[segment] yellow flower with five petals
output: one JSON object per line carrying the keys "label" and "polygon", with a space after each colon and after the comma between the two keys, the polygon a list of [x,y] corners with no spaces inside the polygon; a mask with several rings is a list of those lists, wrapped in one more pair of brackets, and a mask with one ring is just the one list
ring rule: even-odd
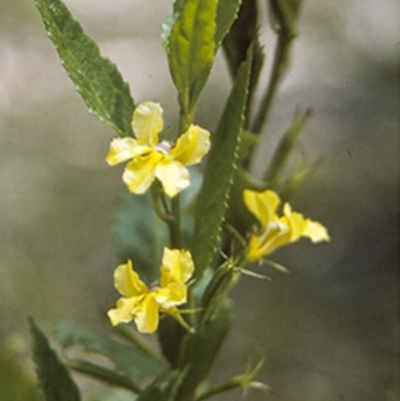
{"label": "yellow flower with five petals", "polygon": [[304,218],[302,214],[293,211],[289,203],[285,203],[283,207],[283,216],[277,215],[277,210],[281,202],[278,194],[271,190],[260,192],[245,190],[243,194],[245,204],[248,209],[257,219],[261,223],[261,228],[255,231],[250,238],[247,259],[250,261],[258,260],[269,254],[280,247],[296,241],[303,237],[307,237],[314,243],[331,240],[327,230],[321,223]]}
{"label": "yellow flower with five petals", "polygon": [[136,194],[144,194],[156,178],[161,182],[165,193],[171,198],[187,187],[190,183],[188,171],[186,167],[200,162],[203,157],[208,151],[210,147],[210,132],[195,125],[190,125],[187,131],[180,136],[173,147],[168,141],[159,141],[159,135],[163,128],[162,108],[158,103],[150,102],[142,102],[134,110],[132,118],[132,127],[136,138],[131,137],[117,138],[112,141],[106,160],[111,166],[131,159],[127,165],[123,174],[123,180],[127,185],[130,191]]}
{"label": "yellow flower with five petals", "polygon": [[108,315],[113,325],[134,320],[140,332],[145,333],[151,333],[157,330],[159,321],[159,313],[162,312],[180,317],[177,306],[187,302],[187,283],[194,271],[194,264],[190,252],[186,250],[164,248],[161,270],[161,275],[159,284],[150,288],[140,279],[138,274],[134,271],[132,263],[129,259],[126,264],[119,265],[114,272],[114,284],[116,288],[122,296],[117,302],[116,308],[108,311]]}

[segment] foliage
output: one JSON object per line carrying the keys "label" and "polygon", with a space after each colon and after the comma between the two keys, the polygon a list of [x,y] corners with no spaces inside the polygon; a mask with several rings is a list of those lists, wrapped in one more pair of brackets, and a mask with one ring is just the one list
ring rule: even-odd
{"label": "foliage", "polygon": [[[208,376],[234,320],[233,305],[229,293],[244,274],[260,278],[266,278],[246,269],[254,260],[262,262],[275,249],[306,236],[315,242],[330,240],[325,227],[292,211],[289,203],[284,203],[283,213],[278,214],[280,198],[296,187],[311,169],[304,165],[288,170],[295,145],[310,113],[296,113],[288,131],[283,135],[261,181],[256,181],[249,172],[249,166],[281,82],[288,67],[291,47],[297,34],[297,23],[301,0],[269,0],[269,19],[277,37],[270,78],[266,87],[260,87],[259,78],[265,63],[264,49],[259,36],[260,15],[256,0],[175,0],[172,12],[163,26],[162,38],[172,80],[177,91],[179,124],[176,143],[171,144],[163,130],[162,106],[156,102],[147,101],[135,106],[127,84],[114,64],[101,56],[95,41],[86,34],[61,0],[35,0],[49,37],[53,42],[65,69],[91,112],[116,131],[119,138],[113,140],[106,160],[111,165],[128,161],[122,177],[130,192],[124,194],[119,207],[115,231],[117,253],[121,263],[114,272],[114,285],[121,295],[115,308],[108,312],[117,337],[112,339],[70,323],[62,323],[57,330],[58,342],[67,349],[62,362],[34,321],[30,320],[33,343],[33,356],[45,401],[78,401],[81,397],[68,368],[127,391],[99,398],[106,401],[118,399],[119,394],[128,394],[126,399],[140,401],[200,401],[229,390],[240,388],[255,388],[266,390],[267,386],[254,380],[262,365],[248,366],[245,372],[212,385],[208,385]],[[222,44],[232,82],[232,87],[214,134],[194,123],[197,103],[210,74],[216,53]],[[156,350],[142,335],[125,324],[134,320],[140,333],[157,332],[160,351]],[[68,350],[78,346],[85,355],[96,354],[107,360],[107,365],[88,358],[70,358]],[[205,168],[189,172],[186,167],[199,163],[209,150]],[[258,89],[265,92],[257,105],[254,95]],[[267,260],[268,264],[283,269],[277,263]]]}

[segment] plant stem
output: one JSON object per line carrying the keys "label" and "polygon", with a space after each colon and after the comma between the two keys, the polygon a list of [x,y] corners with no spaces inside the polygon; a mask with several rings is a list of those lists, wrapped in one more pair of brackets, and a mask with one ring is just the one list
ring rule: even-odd
{"label": "plant stem", "polygon": [[178,193],[171,201],[171,212],[173,217],[173,221],[171,222],[170,227],[171,244],[172,248],[180,248],[181,239],[180,226],[180,198]]}
{"label": "plant stem", "polygon": [[273,64],[268,86],[255,117],[251,128],[251,132],[259,134],[267,121],[273,100],[277,90],[286,70],[288,59],[290,52],[290,46],[294,37],[291,35],[288,36],[285,31],[279,33],[275,50]]}
{"label": "plant stem", "polygon": [[[172,215],[168,213],[167,206],[164,199],[160,195],[159,190],[155,185],[152,185],[151,190],[151,194],[153,202],[153,206],[156,213],[159,218],[167,224],[170,225],[173,220],[173,216]],[[160,201],[160,197],[163,203],[164,211],[161,208]]]}
{"label": "plant stem", "polygon": [[129,327],[125,324],[120,324],[114,327],[119,333],[133,344],[138,348],[158,362],[164,363],[153,351],[149,343],[140,335],[135,331]]}
{"label": "plant stem", "polygon": [[140,393],[141,389],[129,378],[121,375],[112,370],[93,364],[93,363],[78,359],[67,359],[67,366],[74,370],[88,375],[104,381],[110,384],[116,385],[127,389],[132,391],[135,393]]}

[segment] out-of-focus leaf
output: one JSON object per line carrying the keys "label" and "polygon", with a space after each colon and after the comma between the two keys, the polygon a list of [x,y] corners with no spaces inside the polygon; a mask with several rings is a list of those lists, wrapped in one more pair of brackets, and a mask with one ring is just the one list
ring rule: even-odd
{"label": "out-of-focus leaf", "polygon": [[292,121],[291,125],[281,138],[275,150],[270,164],[264,175],[264,180],[269,183],[271,187],[275,187],[284,168],[285,168],[300,134],[302,132],[307,121],[311,115],[311,110],[308,110],[304,113],[296,112]]}
{"label": "out-of-focus leaf", "polygon": [[171,368],[173,369],[177,368],[178,364],[179,356],[179,351],[181,346],[181,342],[185,334],[187,333],[185,329],[178,323],[176,319],[166,314],[160,320],[159,325],[158,332],[157,332],[160,345],[163,354],[170,364]]}
{"label": "out-of-focus leaf", "polygon": [[0,364],[1,368],[0,391],[0,400],[12,400],[35,401],[39,401],[43,399],[40,396],[39,391],[33,377],[27,374],[25,367],[26,360],[20,352],[24,345],[23,340],[16,335],[14,335],[7,338],[0,343]]}
{"label": "out-of-focus leaf", "polygon": [[242,64],[227,102],[216,132],[212,138],[212,143],[204,176],[203,184],[198,198],[196,202],[195,217],[195,229],[192,250],[196,268],[195,274],[200,277],[211,261],[216,242],[220,232],[226,209],[233,176],[237,165],[240,132],[242,127],[248,90],[249,78],[252,60],[250,55],[248,60]]}
{"label": "out-of-focus leaf", "polygon": [[163,376],[156,380],[142,392],[139,396],[136,401],[175,401],[178,389],[182,382],[186,376],[186,370],[181,371],[175,371]]}
{"label": "out-of-focus leaf", "polygon": [[[116,223],[114,229],[116,244],[116,252],[119,260],[125,263],[128,259],[132,260],[135,269],[143,280],[150,285],[153,281],[159,280],[161,261],[164,246],[170,247],[170,241],[166,224],[158,217],[154,211],[152,199],[149,193],[142,195],[135,195],[124,189],[118,209],[116,219]],[[195,166],[190,168],[190,179],[191,185],[180,194],[182,228],[183,236],[183,247],[189,246],[188,241],[194,228],[193,203],[201,185],[202,179],[202,175],[199,170]]]}
{"label": "out-of-focus leaf", "polygon": [[109,60],[102,57],[95,42],[85,34],[81,26],[73,17],[61,0],[35,0],[35,4],[42,16],[48,35],[54,44],[63,65],[88,107],[89,111],[111,127],[121,136],[132,135],[131,118],[134,105],[129,89],[115,65]]}
{"label": "out-of-focus leaf", "polygon": [[154,377],[165,371],[165,366],[158,360],[152,357],[140,349],[114,341],[71,323],[65,322],[59,325],[57,329],[57,337],[60,344],[66,347],[77,344],[83,346],[87,351],[97,353],[106,357],[113,362],[117,370],[125,372],[132,380],[140,380],[145,378]]}
{"label": "out-of-focus leaf", "polygon": [[33,358],[36,365],[36,369],[39,381],[40,387],[46,401],[80,401],[80,394],[78,388],[74,382],[68,370],[60,360],[55,352],[50,346],[48,340],[44,334],[36,324],[32,318],[29,319],[33,344]]}
{"label": "out-of-focus leaf", "polygon": [[131,193],[126,190],[122,196],[117,215],[117,219],[115,228],[116,244],[116,249],[118,257],[121,262],[125,262],[130,258],[133,262],[134,267],[142,279],[149,284],[159,279],[161,261],[163,248],[169,244],[168,231],[165,223],[161,221],[154,211],[150,193],[138,196]]}
{"label": "out-of-focus leaf", "polygon": [[178,91],[178,98],[181,108],[185,114],[191,114],[199,94],[205,83],[213,62],[215,51],[216,13],[218,4],[217,0],[187,0],[183,2],[179,0],[174,4],[174,13],[165,26],[163,35],[165,48],[167,52],[170,70],[173,81]]}
{"label": "out-of-focus leaf", "polygon": [[220,305],[211,319],[195,333],[186,335],[182,345],[182,350],[179,363],[180,368],[186,370],[186,376],[183,384],[179,389],[176,401],[189,401],[193,399],[193,396],[198,386],[207,376],[212,366],[220,348],[224,341],[230,329],[233,320],[232,311],[232,303],[226,298]]}

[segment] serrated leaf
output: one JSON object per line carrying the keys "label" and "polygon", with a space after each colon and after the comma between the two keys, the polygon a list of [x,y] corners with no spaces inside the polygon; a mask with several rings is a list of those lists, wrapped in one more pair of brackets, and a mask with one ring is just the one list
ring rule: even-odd
{"label": "serrated leaf", "polygon": [[188,401],[193,399],[193,396],[198,386],[207,376],[229,331],[233,320],[231,300],[225,299],[220,305],[212,319],[211,319],[195,333],[187,335],[183,342],[182,347],[179,364],[179,368],[188,370],[183,384],[179,390],[176,401]]}
{"label": "serrated leaf", "polygon": [[199,196],[196,201],[194,238],[192,250],[196,268],[196,276],[200,277],[210,262],[221,227],[226,209],[233,176],[237,166],[239,141],[241,129],[243,122],[248,90],[249,78],[252,60],[250,55],[248,60],[242,64],[225,107],[216,132],[212,138],[212,143],[204,176],[203,184]]}
{"label": "serrated leaf", "polygon": [[55,46],[63,65],[88,107],[89,111],[116,131],[121,136],[132,135],[131,118],[134,105],[129,89],[128,84],[124,82],[120,73],[114,64],[109,60],[101,56],[97,45],[90,37],[86,35],[79,23],[73,17],[70,12],[61,0],[35,0],[36,6],[40,12],[48,34]]}
{"label": "serrated leaf", "polygon": [[35,363],[40,386],[46,401],[80,401],[80,396],[79,391],[68,370],[60,360],[55,352],[50,346],[48,341],[45,335],[36,324],[32,318],[29,319],[33,344],[33,359]]}
{"label": "serrated leaf", "polygon": [[218,3],[216,26],[215,38],[216,48],[218,49],[224,38],[231,28],[233,23],[237,17],[238,11],[243,0],[219,0]]}
{"label": "serrated leaf", "polygon": [[117,370],[125,372],[132,380],[139,380],[150,377],[156,376],[165,371],[165,366],[158,360],[152,357],[140,349],[114,341],[75,324],[64,322],[59,325],[57,329],[57,338],[60,344],[66,347],[78,344],[84,347],[87,351],[97,353],[107,358],[113,362]]}
{"label": "serrated leaf", "polygon": [[[217,0],[187,0],[183,3],[179,0],[174,7],[174,13],[169,23],[164,30],[165,46],[168,57],[170,70],[173,81],[178,91],[178,97],[181,108],[186,113],[191,113],[198,96],[205,82],[204,76],[205,72],[210,70],[215,54],[215,41]],[[198,84],[200,81],[202,85]]]}

